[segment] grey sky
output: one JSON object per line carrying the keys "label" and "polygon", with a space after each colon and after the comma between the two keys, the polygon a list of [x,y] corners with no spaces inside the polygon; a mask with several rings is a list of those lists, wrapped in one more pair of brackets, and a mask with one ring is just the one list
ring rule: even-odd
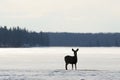
{"label": "grey sky", "polygon": [[120,0],[0,0],[0,25],[3,26],[5,25],[9,27],[18,26],[23,27],[21,28],[25,27],[30,30],[39,31],[43,30],[41,31],[60,32],[120,32]]}

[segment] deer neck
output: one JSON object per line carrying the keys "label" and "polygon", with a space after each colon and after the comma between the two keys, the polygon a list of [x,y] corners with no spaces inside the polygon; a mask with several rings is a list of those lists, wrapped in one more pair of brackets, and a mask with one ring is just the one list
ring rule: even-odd
{"label": "deer neck", "polygon": [[73,56],[77,58],[77,54],[73,54],[75,55]]}

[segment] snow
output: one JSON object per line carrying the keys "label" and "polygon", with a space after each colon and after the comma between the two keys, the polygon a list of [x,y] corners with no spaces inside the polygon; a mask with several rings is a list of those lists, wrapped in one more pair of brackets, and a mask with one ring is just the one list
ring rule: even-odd
{"label": "snow", "polygon": [[65,70],[64,67],[64,56],[67,55],[73,55],[73,52],[70,50],[73,48],[69,47],[70,48],[66,47],[61,48],[57,47],[58,48],[53,47],[55,48],[1,48],[0,51],[0,80],[120,80],[120,48],[110,47],[112,48],[106,48],[100,47],[102,48],[98,48],[92,47],[94,48],[79,47],[78,56],[78,66],[77,64],[78,70],[71,70],[71,65],[67,66],[69,67],[69,70]]}
{"label": "snow", "polygon": [[0,70],[0,80],[120,80],[120,72],[118,71],[119,72],[115,71],[105,71],[89,70],[67,70],[69,71],[63,70]]}

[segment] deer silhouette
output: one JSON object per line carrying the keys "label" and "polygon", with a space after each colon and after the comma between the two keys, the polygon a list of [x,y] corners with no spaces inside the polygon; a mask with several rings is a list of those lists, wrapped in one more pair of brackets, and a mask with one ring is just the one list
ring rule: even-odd
{"label": "deer silhouette", "polygon": [[67,71],[67,65],[70,64],[72,65],[72,71],[73,69],[73,63],[75,66],[75,70],[77,70],[77,64],[76,66],[77,62],[77,53],[79,49],[74,50],[74,49],[71,50],[74,52],[74,56],[70,56],[68,55],[64,57],[65,63],[65,68]]}

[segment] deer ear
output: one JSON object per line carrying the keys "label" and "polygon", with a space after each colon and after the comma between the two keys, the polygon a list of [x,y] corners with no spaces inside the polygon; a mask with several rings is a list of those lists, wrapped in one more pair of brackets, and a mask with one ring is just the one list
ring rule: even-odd
{"label": "deer ear", "polygon": [[78,51],[80,49],[75,50]]}
{"label": "deer ear", "polygon": [[76,50],[72,49],[73,52]]}

